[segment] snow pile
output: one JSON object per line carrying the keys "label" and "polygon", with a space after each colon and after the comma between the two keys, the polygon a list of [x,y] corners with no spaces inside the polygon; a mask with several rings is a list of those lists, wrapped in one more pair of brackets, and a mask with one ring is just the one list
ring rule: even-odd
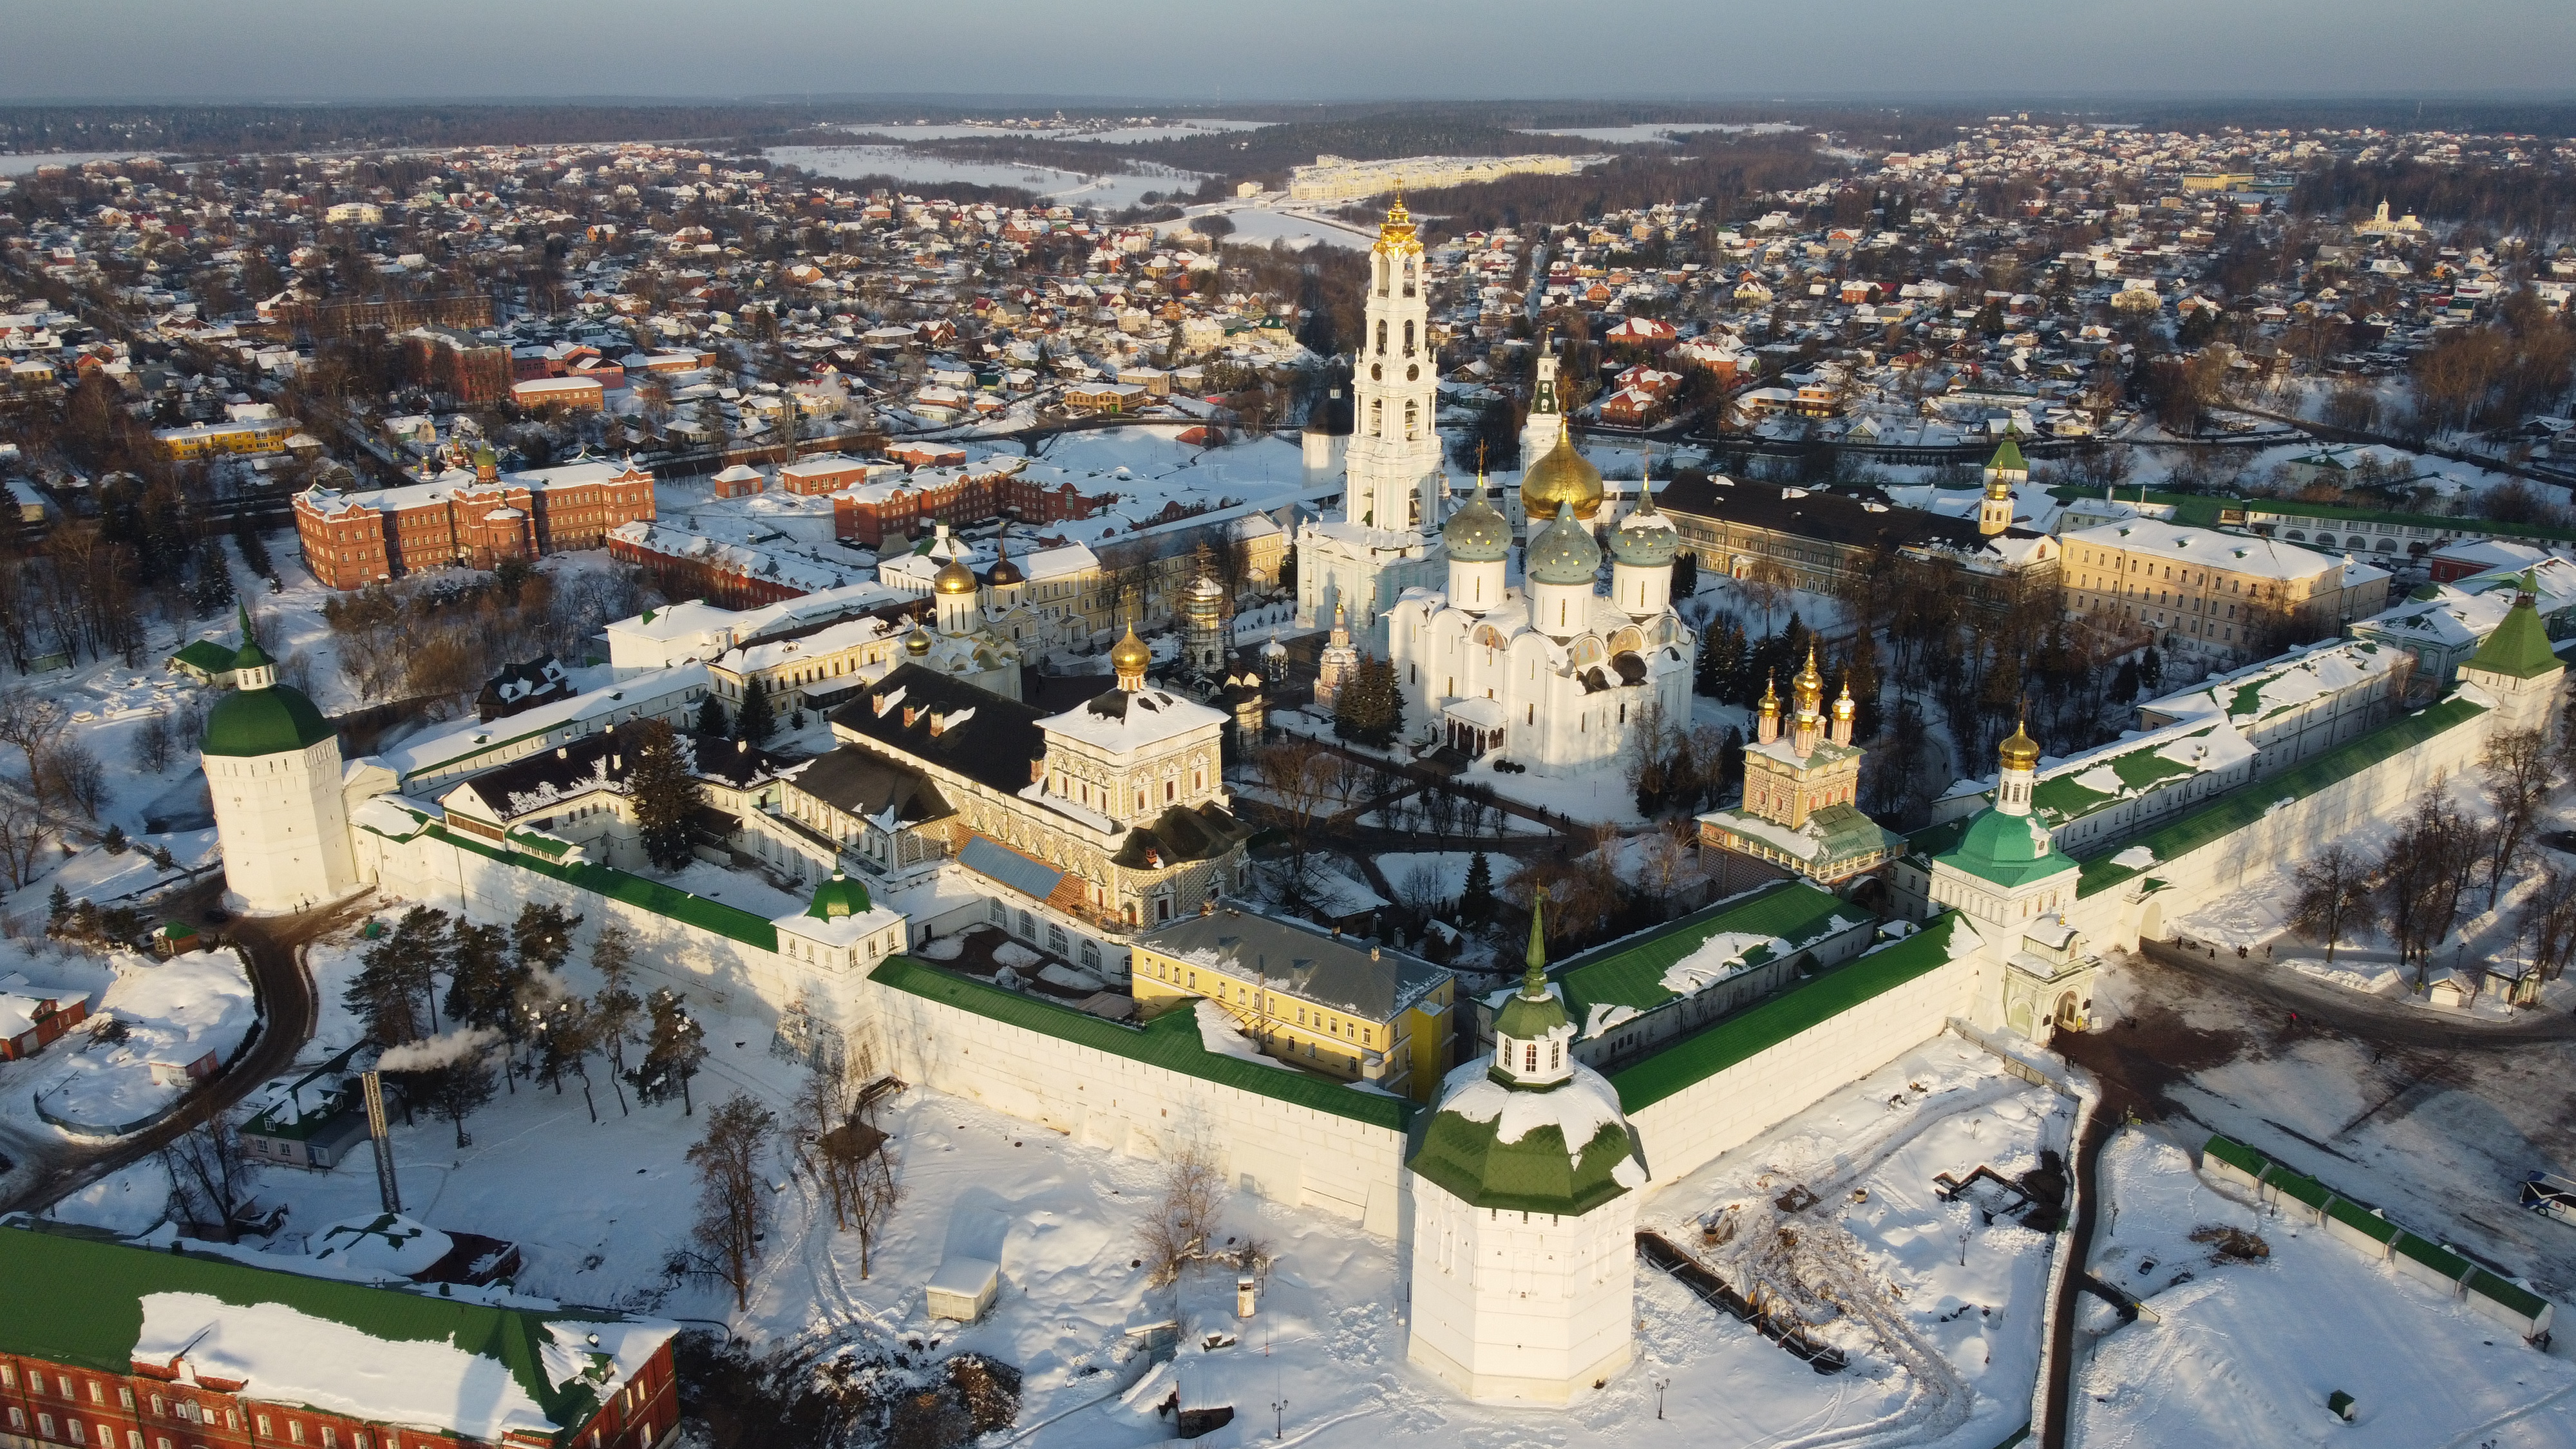
{"label": "snow pile", "polygon": [[[1441,1111],[1478,1123],[1497,1122],[1496,1140],[1509,1145],[1544,1127],[1557,1127],[1570,1158],[1577,1158],[1605,1127],[1626,1125],[1615,1088],[1602,1075],[1580,1064],[1573,1065],[1569,1081],[1548,1091],[1512,1090],[1490,1079],[1487,1064],[1479,1059],[1454,1070]],[[1625,1158],[1615,1174],[1622,1186],[1634,1187],[1644,1183],[1645,1175],[1632,1156]]]}
{"label": "snow pile", "polygon": [[2286,968],[2324,983],[2372,995],[2385,995],[2397,988],[2403,979],[2401,973],[2393,967],[2372,964],[2352,965],[2332,965],[2313,959],[2297,958],[2280,962]]}
{"label": "snow pile", "polygon": [[925,960],[940,961],[952,961],[958,959],[963,951],[964,941],[961,936],[951,935],[921,942],[914,946],[909,954]]}
{"label": "snow pile", "polygon": [[246,1393],[266,1401],[305,1404],[323,1412],[395,1424],[436,1426],[442,1433],[492,1442],[516,1431],[547,1438],[559,1429],[503,1362],[441,1341],[389,1341],[279,1303],[229,1304],[208,1294],[174,1292],[143,1295],[143,1325],[132,1355],[139,1362],[165,1363],[184,1357],[201,1376],[244,1381]]}
{"label": "snow pile", "polygon": [[130,1237],[148,1232],[166,1217],[171,1188],[169,1175],[156,1157],[130,1165],[63,1198],[46,1211],[55,1220],[87,1226]]}
{"label": "snow pile", "polygon": [[1038,952],[1017,942],[1007,941],[993,949],[992,958],[999,966],[1013,968],[1026,968],[1035,966],[1044,959]]}
{"label": "snow pile", "polygon": [[1623,1004],[1595,1002],[1589,1008],[1581,1036],[1587,1040],[1595,1038],[1641,1014],[1633,1007]]}
{"label": "snow pile", "polygon": [[1050,963],[1039,969],[1038,979],[1065,989],[1096,992],[1105,989],[1105,982],[1089,974],[1060,964]]}
{"label": "snow pile", "polygon": [[351,1218],[329,1225],[314,1236],[313,1257],[338,1262],[361,1271],[391,1277],[413,1278],[429,1269],[454,1249],[452,1237],[413,1219],[395,1214],[379,1213]]}
{"label": "snow pile", "polygon": [[2142,870],[2152,867],[2158,862],[2153,848],[2143,844],[2130,846],[2111,857],[2113,864],[2126,869]]}
{"label": "snow pile", "polygon": [[1241,1033],[1233,1019],[1215,1002],[1202,998],[1193,1004],[1203,1048],[1213,1055],[1227,1056],[1291,1072],[1297,1069],[1262,1053],[1251,1039]]}
{"label": "snow pile", "polygon": [[1663,988],[1677,996],[1691,996],[1740,972],[1745,966],[1745,957],[1756,948],[1767,948],[1773,960],[1789,952],[1789,944],[1781,938],[1754,933],[1726,932],[1710,935],[1700,946],[1667,968],[1659,981]]}
{"label": "snow pile", "polygon": [[[258,1018],[254,995],[240,958],[228,949],[187,954],[158,964],[130,955],[118,958],[118,977],[105,993],[96,1025],[72,1039],[80,1044],[37,1092],[44,1110],[55,1118],[93,1128],[119,1127],[147,1118],[177,1099],[197,1077],[206,1075],[237,1052]],[[106,1017],[124,1027],[124,1040],[112,1042],[101,1032]]]}

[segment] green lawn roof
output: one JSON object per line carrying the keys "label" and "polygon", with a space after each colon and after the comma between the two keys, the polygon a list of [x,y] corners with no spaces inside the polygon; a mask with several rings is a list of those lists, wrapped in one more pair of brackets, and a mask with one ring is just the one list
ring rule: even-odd
{"label": "green lawn roof", "polygon": [[462,849],[557,879],[602,896],[774,953],[778,949],[776,927],[768,920],[743,909],[595,862],[569,862],[525,851],[505,851],[465,833],[434,824],[427,833]]}
{"label": "green lawn roof", "polygon": [[[1871,915],[1803,881],[1782,881],[1746,896],[1720,901],[1647,933],[1569,958],[1556,972],[1570,1015],[1578,1024],[1587,1020],[1592,1005],[1622,1005],[1644,1012],[1678,998],[1660,982],[1664,972],[1717,934],[1738,933],[1777,937],[1796,950],[1831,934],[1831,922],[1838,916],[1858,925]],[[1771,960],[1769,948],[1756,945],[1743,958],[1749,966]]]}
{"label": "green lawn roof", "polygon": [[2164,865],[2252,823],[2283,802],[2301,799],[2486,713],[2485,707],[2456,694],[2448,700],[2381,726],[2277,776],[2258,780],[2214,796],[2207,804],[2120,848],[2082,862],[2078,897],[2089,897],[2130,880],[2153,866],[2118,865],[2115,856],[2142,845],[2152,851],[2154,865]]}
{"label": "green lawn roof", "polygon": [[1169,1011],[1142,1027],[1113,1022],[1037,996],[1010,991],[901,956],[890,956],[870,973],[870,979],[882,985],[1041,1034],[1202,1079],[1399,1132],[1406,1131],[1420,1107],[1404,1099],[1362,1090],[1285,1065],[1272,1066],[1207,1051],[1201,1040],[1195,1011]]}
{"label": "green lawn roof", "polygon": [[591,1385],[576,1377],[559,1389],[549,1381],[539,1354],[550,1339],[548,1321],[620,1321],[603,1311],[549,1312],[504,1307],[263,1269],[205,1254],[152,1250],[81,1236],[0,1226],[0,1351],[107,1373],[128,1374],[143,1325],[142,1299],[154,1293],[198,1293],[235,1305],[276,1303],[387,1342],[439,1342],[500,1363],[563,1431],[559,1443],[592,1417],[601,1401]]}
{"label": "green lawn roof", "polygon": [[1624,1111],[1633,1114],[1860,1004],[1942,966],[1952,959],[1952,939],[1962,920],[1955,912],[1945,912],[1903,941],[1865,955],[1684,1038],[1612,1075]]}

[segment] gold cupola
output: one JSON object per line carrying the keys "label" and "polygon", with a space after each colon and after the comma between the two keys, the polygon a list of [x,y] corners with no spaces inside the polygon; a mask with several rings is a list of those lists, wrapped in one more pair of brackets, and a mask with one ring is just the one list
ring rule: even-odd
{"label": "gold cupola", "polygon": [[1560,418],[1557,443],[1525,474],[1521,489],[1525,515],[1532,520],[1554,519],[1563,505],[1570,505],[1577,520],[1589,524],[1599,512],[1606,494],[1601,473],[1579,454],[1572,439],[1569,426]]}

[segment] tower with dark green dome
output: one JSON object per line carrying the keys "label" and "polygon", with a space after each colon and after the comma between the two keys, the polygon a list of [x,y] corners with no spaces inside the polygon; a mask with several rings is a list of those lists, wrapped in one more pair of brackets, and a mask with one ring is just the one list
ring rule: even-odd
{"label": "tower with dark green dome", "polygon": [[1648,1179],[1613,1087],[1572,1055],[1575,1026],[1545,972],[1543,901],[1535,902],[1523,984],[1502,1002],[1493,1024],[1494,1055],[1453,1070],[1410,1168],[1415,1215],[1409,1359],[1478,1402],[1557,1404],[1627,1364],[1632,1352],[1634,1227],[1639,1193]]}
{"label": "tower with dark green dome", "polygon": [[2082,936],[2064,921],[2077,896],[2080,865],[2056,848],[2048,825],[2033,813],[2033,795],[2042,750],[2022,726],[1999,746],[1999,773],[1993,804],[1973,818],[1955,845],[1932,860],[1930,895],[1936,906],[1956,909],[1973,922],[1991,965],[1971,1010],[1981,1027],[2008,1027],[2043,1043],[2052,1031],[2085,1029],[2098,961],[2084,950]]}
{"label": "tower with dark green dome", "polygon": [[300,910],[341,898],[357,886],[343,787],[342,761],[336,732],[303,692],[277,682],[274,663],[254,639],[246,609],[240,612],[241,645],[234,655],[235,687],[209,711],[201,748],[225,865],[228,893],[246,910],[263,913]]}

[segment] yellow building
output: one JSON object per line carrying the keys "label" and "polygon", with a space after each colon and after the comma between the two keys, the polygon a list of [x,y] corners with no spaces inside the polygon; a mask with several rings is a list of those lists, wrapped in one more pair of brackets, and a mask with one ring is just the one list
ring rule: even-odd
{"label": "yellow building", "polygon": [[2373,565],[2263,537],[2136,519],[2065,534],[2060,578],[2065,610],[2070,617],[2098,616],[2148,631],[2162,646],[2222,661],[2261,658],[2298,639],[2330,637],[2352,620],[2369,617],[2385,607],[2389,574]]}
{"label": "yellow building", "polygon": [[297,433],[300,425],[295,419],[278,418],[203,424],[156,430],[152,436],[167,458],[173,461],[191,461],[222,455],[250,455],[271,454],[284,451],[288,439]]}
{"label": "yellow building", "polygon": [[1175,921],[1136,938],[1131,992],[1146,1016],[1207,1000],[1216,1003],[1265,1054],[1342,1080],[1363,1081],[1417,1101],[1432,1101],[1452,1060],[1455,982],[1449,970],[1412,955],[1385,949],[1312,925],[1228,906]]}

